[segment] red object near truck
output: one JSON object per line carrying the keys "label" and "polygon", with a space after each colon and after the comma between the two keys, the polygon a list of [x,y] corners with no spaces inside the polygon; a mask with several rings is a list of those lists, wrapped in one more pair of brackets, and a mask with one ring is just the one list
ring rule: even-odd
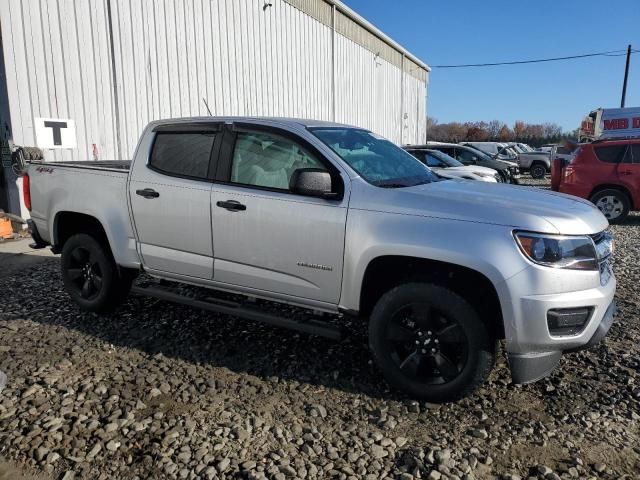
{"label": "red object near truck", "polygon": [[626,139],[598,140],[592,143],[581,145],[576,155],[569,161],[556,158],[552,163],[551,185],[553,190],[587,199],[594,203],[611,223],[618,223],[624,220],[631,210],[640,210],[640,138]]}

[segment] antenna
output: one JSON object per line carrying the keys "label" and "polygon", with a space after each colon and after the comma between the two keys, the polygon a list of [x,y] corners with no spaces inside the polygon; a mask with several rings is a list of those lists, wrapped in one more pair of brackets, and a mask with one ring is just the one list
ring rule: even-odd
{"label": "antenna", "polygon": [[202,100],[210,116],[213,116],[209,107],[205,98],[203,96]]}

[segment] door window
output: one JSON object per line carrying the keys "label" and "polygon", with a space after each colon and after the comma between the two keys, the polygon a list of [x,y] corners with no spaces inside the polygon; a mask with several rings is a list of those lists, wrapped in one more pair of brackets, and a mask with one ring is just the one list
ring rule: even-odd
{"label": "door window", "polygon": [[439,167],[446,168],[447,166],[445,163],[436,157],[430,154],[424,154],[424,158],[426,159],[427,166],[432,167]]}
{"label": "door window", "polygon": [[304,151],[299,145],[292,141],[282,137],[267,133],[239,132],[237,136],[231,166],[231,182],[246,185],[283,190],[289,190],[289,181],[295,170],[302,168],[324,168],[322,163]]}
{"label": "door window", "polygon": [[455,149],[453,148],[440,147],[436,147],[436,149],[454,158],[456,158],[456,156]]}
{"label": "door window", "polygon": [[456,149],[456,159],[463,163],[472,163],[478,160],[478,156],[473,153],[467,150],[460,149]]}
{"label": "door window", "polygon": [[594,149],[596,156],[600,161],[608,163],[616,163],[614,164],[622,163],[627,149],[627,145],[612,145],[608,146],[604,146],[594,147]]}
{"label": "door window", "polygon": [[629,157],[630,157],[628,161],[628,162],[638,164],[640,164],[640,144],[634,144],[630,146],[628,158]]}
{"label": "door window", "polygon": [[216,134],[212,133],[182,132],[178,133],[160,132],[156,134],[149,164],[151,168],[166,174],[201,179],[206,179],[208,175],[212,149]]}

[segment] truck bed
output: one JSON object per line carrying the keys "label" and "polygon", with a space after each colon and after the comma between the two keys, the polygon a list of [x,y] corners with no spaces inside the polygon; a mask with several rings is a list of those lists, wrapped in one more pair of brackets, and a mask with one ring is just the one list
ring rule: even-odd
{"label": "truck bed", "polygon": [[[108,238],[117,263],[125,266],[135,264],[138,260],[135,248],[134,234],[129,214],[127,197],[128,175],[132,161],[79,161],[77,162],[31,162],[28,167],[31,203],[31,217],[40,235],[45,242],[55,245],[55,227],[58,220],[56,215],[82,214],[97,219],[103,227]],[[71,222],[82,221],[76,217]]]}

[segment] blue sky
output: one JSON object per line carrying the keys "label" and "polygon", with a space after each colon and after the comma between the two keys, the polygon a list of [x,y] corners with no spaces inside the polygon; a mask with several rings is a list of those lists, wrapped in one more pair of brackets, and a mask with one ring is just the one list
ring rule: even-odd
{"label": "blue sky", "polygon": [[[447,0],[344,0],[349,6],[429,65],[496,62],[565,56],[624,49],[630,44],[640,51],[640,0],[542,0],[534,1],[512,0]],[[618,56],[526,65],[455,69],[433,69],[428,89],[428,115],[437,118],[439,122],[499,119],[511,125],[516,119],[536,123],[549,121],[557,123],[567,130],[573,130],[590,110],[599,107],[619,107],[625,57]],[[640,106],[640,52],[632,55],[626,106]]]}

